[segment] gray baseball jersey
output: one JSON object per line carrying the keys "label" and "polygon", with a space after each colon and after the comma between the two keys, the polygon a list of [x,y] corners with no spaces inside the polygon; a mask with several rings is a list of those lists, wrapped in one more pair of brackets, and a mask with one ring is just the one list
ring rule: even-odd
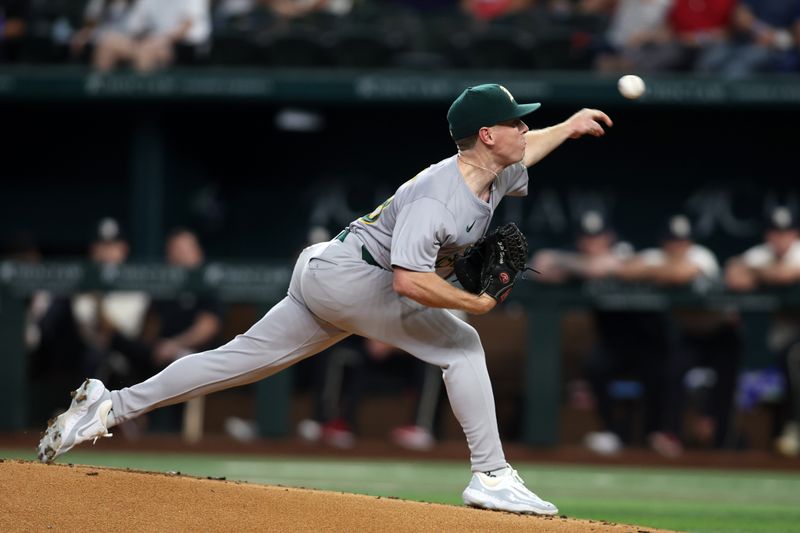
{"label": "gray baseball jersey", "polygon": [[398,189],[397,193],[372,213],[353,222],[338,238],[306,248],[296,262],[287,296],[244,333],[219,348],[180,358],[154,377],[132,387],[111,392],[113,407],[109,427],[161,406],[178,403],[200,395],[260,380],[328,347],[353,333],[385,342],[441,368],[453,412],[463,428],[469,446],[473,471],[490,471],[506,466],[496,421],[495,406],[482,345],[476,330],[444,309],[430,308],[394,292],[391,265],[449,276],[454,254],[477,240],[488,228],[493,211],[504,194],[524,195],[527,191],[527,172],[523,164],[512,165],[497,176],[488,202],[481,201],[467,188],[454,156],[428,168]]}
{"label": "gray baseball jersey", "polygon": [[427,168],[399,188],[395,194],[371,213],[356,220],[348,228],[359,237],[380,266],[387,269],[397,266],[416,271],[435,272],[446,279],[452,272],[454,259],[468,246],[484,235],[489,226],[493,213],[503,196],[523,196],[527,194],[528,176],[526,167],[520,163],[508,167],[501,172],[492,186],[488,203],[481,200],[468,188],[458,168],[456,155]]}

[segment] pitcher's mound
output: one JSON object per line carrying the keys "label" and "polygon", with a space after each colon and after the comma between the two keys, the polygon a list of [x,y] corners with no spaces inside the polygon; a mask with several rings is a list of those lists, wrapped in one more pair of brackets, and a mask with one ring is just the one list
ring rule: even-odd
{"label": "pitcher's mound", "polygon": [[505,531],[622,532],[654,531],[646,528],[556,517],[523,516],[438,504],[432,504],[368,496],[195,478],[184,476],[82,466],[49,465],[20,461],[6,460],[0,463],[0,531],[45,531],[49,529],[64,531],[96,530],[105,531],[273,531],[287,532],[356,531],[362,532],[481,531],[501,532]]}

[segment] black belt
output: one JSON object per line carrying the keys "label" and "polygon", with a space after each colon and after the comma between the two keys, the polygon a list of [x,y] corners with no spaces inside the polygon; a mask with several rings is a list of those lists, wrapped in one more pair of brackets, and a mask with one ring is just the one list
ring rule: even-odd
{"label": "black belt", "polygon": [[[373,257],[367,249],[363,244],[361,248],[362,255],[362,259],[367,263],[378,268],[382,268]],[[343,229],[334,239],[344,242],[346,238],[350,233],[350,229]]]}

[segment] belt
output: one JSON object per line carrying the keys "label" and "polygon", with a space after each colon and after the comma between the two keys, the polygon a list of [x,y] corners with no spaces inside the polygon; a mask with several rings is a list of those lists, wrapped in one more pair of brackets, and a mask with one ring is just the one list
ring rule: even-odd
{"label": "belt", "polygon": [[[368,250],[363,244],[361,247],[362,259],[367,263],[378,268],[382,268],[373,257]],[[340,242],[344,242],[347,236],[351,233],[349,229],[343,229],[335,238],[335,240],[339,240]]]}

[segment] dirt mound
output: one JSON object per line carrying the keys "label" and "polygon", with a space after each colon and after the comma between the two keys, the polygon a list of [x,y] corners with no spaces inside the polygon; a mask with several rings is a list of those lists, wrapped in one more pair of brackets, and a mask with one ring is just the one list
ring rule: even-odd
{"label": "dirt mound", "polygon": [[0,461],[0,531],[89,530],[118,531],[319,531],[390,531],[394,532],[447,531],[502,531],[637,532],[644,528],[557,517],[522,516],[460,507],[350,494],[251,484],[174,475],[82,466],[49,465],[20,461]]}

